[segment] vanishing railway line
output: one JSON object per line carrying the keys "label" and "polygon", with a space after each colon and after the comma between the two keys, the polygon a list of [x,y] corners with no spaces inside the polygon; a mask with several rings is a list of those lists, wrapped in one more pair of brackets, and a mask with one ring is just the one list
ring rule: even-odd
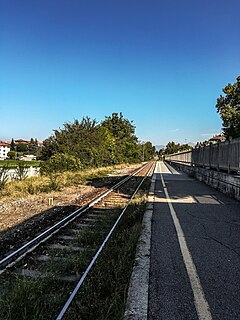
{"label": "vanishing railway line", "polygon": [[[51,287],[50,300],[53,299],[53,308],[58,309],[59,314],[56,319],[62,319],[90,270],[107,242],[116,228],[120,220],[134,196],[141,186],[146,177],[150,175],[153,171],[154,163],[151,161],[125,178],[99,196],[70,214],[11,253],[3,258],[0,262],[0,274],[2,278],[2,282],[9,288],[16,283],[21,286],[21,282],[30,279],[44,283]],[[66,296],[64,304],[61,296],[61,291]]]}

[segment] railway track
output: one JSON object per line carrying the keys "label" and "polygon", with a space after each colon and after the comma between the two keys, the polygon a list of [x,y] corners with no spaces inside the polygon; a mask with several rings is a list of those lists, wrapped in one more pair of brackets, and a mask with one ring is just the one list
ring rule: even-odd
{"label": "railway track", "polygon": [[[42,289],[47,285],[48,289],[49,301],[54,300],[51,304],[54,310],[60,310],[57,319],[59,320],[63,318],[74,298],[95,262],[117,226],[131,201],[147,176],[151,174],[154,166],[153,161],[142,167],[87,204],[67,216],[22,246],[5,257],[0,262],[0,273],[2,280],[2,284],[6,283],[6,287],[11,290],[11,286],[16,287],[24,286],[24,283],[35,282]],[[66,296],[64,305],[61,296]],[[43,319],[36,315],[36,319]],[[59,307],[59,302],[62,306]]]}

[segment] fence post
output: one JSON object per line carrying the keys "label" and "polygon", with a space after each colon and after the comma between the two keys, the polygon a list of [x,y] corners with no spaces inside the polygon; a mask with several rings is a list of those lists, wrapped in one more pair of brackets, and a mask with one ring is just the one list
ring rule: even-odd
{"label": "fence post", "polygon": [[237,146],[238,154],[238,174],[240,170],[240,138],[238,141],[238,148]]}
{"label": "fence post", "polygon": [[227,161],[228,165],[227,164],[228,172],[229,175],[230,171],[230,146],[232,138],[230,137],[228,141],[228,152],[227,153],[228,157]]}
{"label": "fence post", "polygon": [[212,144],[210,141],[210,143],[209,147],[210,145],[209,150],[209,169],[211,169],[211,165],[212,151]]}

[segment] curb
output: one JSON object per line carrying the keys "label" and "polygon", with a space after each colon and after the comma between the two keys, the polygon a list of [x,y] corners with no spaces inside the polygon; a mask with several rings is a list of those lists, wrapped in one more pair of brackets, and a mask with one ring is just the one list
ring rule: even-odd
{"label": "curb", "polygon": [[154,198],[154,194],[156,175],[154,172],[151,182],[148,199],[147,206],[143,219],[143,229],[140,237],[138,243],[136,253],[135,261],[129,287],[127,300],[126,307],[124,315],[123,320],[147,320],[148,312],[148,294],[149,280],[150,260],[151,238],[151,228],[153,208]]}

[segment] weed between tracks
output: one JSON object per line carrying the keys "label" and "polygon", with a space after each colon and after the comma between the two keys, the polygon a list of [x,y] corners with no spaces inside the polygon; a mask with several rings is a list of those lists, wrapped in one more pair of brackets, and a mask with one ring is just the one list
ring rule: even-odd
{"label": "weed between tracks", "polygon": [[136,247],[142,228],[142,220],[146,205],[146,191],[149,187],[149,180],[147,180],[135,199],[134,202],[130,205],[112,238],[110,240],[107,246],[100,257],[79,293],[77,297],[66,315],[67,320],[77,319],[86,320],[122,320],[125,308],[127,293],[135,256]]}
{"label": "weed between tracks", "polygon": [[[134,261],[136,246],[141,230],[141,225],[143,214],[145,210],[145,192],[141,191],[142,194],[137,196],[134,202],[130,205],[123,218],[86,280],[78,295],[67,314],[65,319],[100,320],[120,320],[123,316],[129,282]],[[56,276],[56,269],[61,273],[66,273],[81,276],[89,262],[92,255],[91,250],[87,250],[81,253],[66,255],[67,259],[59,261],[53,261],[45,267],[44,271],[48,276],[44,278],[32,279],[26,279],[12,274],[8,279],[7,274],[1,279],[0,290],[0,319],[10,320],[37,320],[54,319],[66,300],[73,288],[73,284],[59,280]],[[98,229],[94,229],[94,233],[81,233],[78,240],[80,244],[96,246],[100,244],[106,231],[106,227],[109,222],[109,218],[99,224]],[[149,184],[147,180],[143,186],[144,190],[148,190]]]}
{"label": "weed between tracks", "polygon": [[136,246],[141,230],[141,221],[144,205],[130,207],[128,211],[128,217],[130,217],[131,222],[126,219],[120,225],[117,233],[110,241],[107,248],[97,262],[90,276],[71,307],[66,317],[68,320],[72,319],[93,320],[97,319],[100,320],[114,319],[115,320],[122,319],[125,307],[127,292],[135,255]]}

